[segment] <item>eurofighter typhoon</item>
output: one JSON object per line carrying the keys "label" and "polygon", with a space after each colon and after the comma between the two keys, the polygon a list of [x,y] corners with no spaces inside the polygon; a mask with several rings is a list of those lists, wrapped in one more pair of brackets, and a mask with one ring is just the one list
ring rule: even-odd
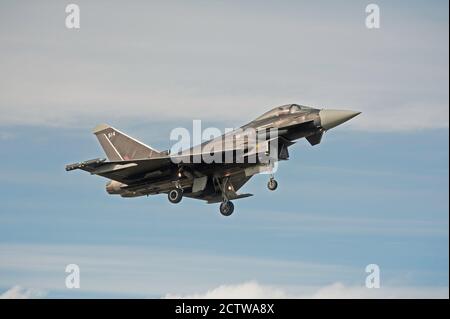
{"label": "eurofighter typhoon", "polygon": [[237,192],[253,175],[264,172],[269,174],[268,189],[272,191],[276,189],[278,184],[274,177],[274,168],[278,162],[290,159],[288,150],[298,139],[305,138],[312,146],[320,143],[325,132],[357,116],[360,112],[341,110],[318,109],[296,104],[289,104],[274,108],[247,124],[241,127],[187,149],[159,151],[106,124],[99,125],[93,130],[109,161],[99,158],[65,166],[67,171],[80,169],[95,175],[100,175],[110,180],[106,185],[106,191],[110,194],[119,195],[123,197],[134,197],[161,194],[166,194],[170,203],[179,203],[184,196],[205,201],[209,203],[220,203],[220,213],[225,216],[231,215],[235,209],[232,200],[253,196],[250,194]]}

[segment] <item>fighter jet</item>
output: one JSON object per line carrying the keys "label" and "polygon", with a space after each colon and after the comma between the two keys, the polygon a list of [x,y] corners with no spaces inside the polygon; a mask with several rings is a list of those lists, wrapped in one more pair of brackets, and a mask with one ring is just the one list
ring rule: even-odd
{"label": "fighter jet", "polygon": [[269,174],[268,189],[274,191],[278,185],[274,177],[274,168],[279,162],[289,160],[289,148],[301,138],[305,138],[312,146],[320,143],[325,132],[357,116],[360,112],[341,110],[320,109],[296,104],[289,104],[276,107],[237,129],[184,150],[174,152],[170,150],[159,151],[106,124],[100,124],[93,130],[109,161],[99,158],[65,166],[67,171],[78,169],[107,178],[106,191],[110,194],[119,195],[123,197],[133,197],[166,194],[170,203],[178,203],[185,197],[203,200],[209,203],[220,203],[220,213],[225,216],[230,216],[234,210],[233,200],[252,196],[252,194],[237,192],[253,175],[264,172]]}

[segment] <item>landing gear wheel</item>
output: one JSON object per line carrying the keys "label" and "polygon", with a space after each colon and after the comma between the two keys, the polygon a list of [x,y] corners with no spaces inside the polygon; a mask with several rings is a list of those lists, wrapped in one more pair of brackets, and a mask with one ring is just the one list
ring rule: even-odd
{"label": "landing gear wheel", "polygon": [[268,189],[272,191],[276,190],[278,186],[278,184],[276,180],[274,179],[270,179],[267,185]]}
{"label": "landing gear wheel", "polygon": [[234,204],[230,201],[225,201],[220,204],[220,213],[224,216],[229,216],[233,213],[234,209]]}
{"label": "landing gear wheel", "polygon": [[175,204],[180,202],[183,196],[183,190],[178,188],[176,188],[172,190],[168,193],[168,198],[170,202]]}

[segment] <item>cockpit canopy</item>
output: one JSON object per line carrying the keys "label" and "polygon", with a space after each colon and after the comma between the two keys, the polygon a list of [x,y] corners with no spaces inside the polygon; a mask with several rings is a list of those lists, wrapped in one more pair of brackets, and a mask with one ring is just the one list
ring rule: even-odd
{"label": "cockpit canopy", "polygon": [[283,105],[275,108],[265,113],[259,117],[255,119],[257,121],[273,117],[282,115],[299,113],[306,110],[311,110],[312,108],[311,107],[295,104],[286,104],[288,105]]}

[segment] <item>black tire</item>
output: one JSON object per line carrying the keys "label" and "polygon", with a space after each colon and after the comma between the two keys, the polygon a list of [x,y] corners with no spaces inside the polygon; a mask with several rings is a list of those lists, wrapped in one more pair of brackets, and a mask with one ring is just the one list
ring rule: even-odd
{"label": "black tire", "polygon": [[168,193],[168,198],[170,202],[175,204],[180,202],[183,196],[183,192],[182,189],[177,188],[172,190]]}
{"label": "black tire", "polygon": [[276,180],[274,179],[270,179],[267,185],[268,189],[272,191],[276,190],[278,186],[278,184]]}
{"label": "black tire", "polygon": [[229,216],[233,213],[234,209],[234,204],[230,201],[225,201],[227,202],[222,202],[220,205],[220,213],[224,216]]}

